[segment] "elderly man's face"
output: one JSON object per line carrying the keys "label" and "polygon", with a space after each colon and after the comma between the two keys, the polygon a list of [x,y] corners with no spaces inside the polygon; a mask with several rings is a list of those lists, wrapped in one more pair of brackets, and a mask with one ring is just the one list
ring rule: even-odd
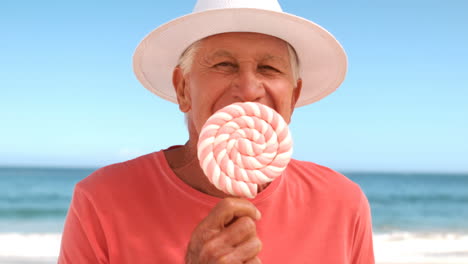
{"label": "elderly man's face", "polygon": [[236,102],[258,102],[269,106],[277,111],[289,123],[296,102],[299,96],[301,85],[301,80],[294,80],[286,42],[277,38],[263,34],[251,33],[225,33],[205,38],[201,43],[195,54],[191,69],[184,76],[180,68],[176,68],[173,78],[181,111],[188,113],[189,121],[198,135],[204,123],[210,116],[223,107]]}

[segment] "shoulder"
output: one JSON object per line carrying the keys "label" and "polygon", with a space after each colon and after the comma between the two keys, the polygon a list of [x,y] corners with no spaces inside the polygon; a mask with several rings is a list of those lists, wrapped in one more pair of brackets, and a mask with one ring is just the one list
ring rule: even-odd
{"label": "shoulder", "polygon": [[289,165],[288,164],[287,172],[292,175],[299,178],[300,180],[310,184],[317,185],[327,190],[331,190],[336,189],[341,190],[360,191],[359,186],[344,175],[343,174],[325,166],[324,166],[311,162],[292,159]]}
{"label": "shoulder", "polygon": [[316,197],[328,202],[333,202],[337,204],[341,204],[345,203],[349,206],[353,205],[355,211],[361,206],[361,203],[366,201],[365,195],[359,185],[354,182],[341,173],[327,167],[312,162],[302,161],[292,159],[287,169],[288,178],[292,178],[294,180],[288,182],[294,182],[293,184],[299,185],[297,189],[304,189],[309,192],[313,193]]}
{"label": "shoulder", "polygon": [[[128,189],[142,181],[155,170],[155,167],[158,166],[158,160],[163,151],[159,151],[141,156],[134,159],[119,163],[117,163],[100,168],[79,182],[76,187],[79,190],[91,193],[98,193],[105,192],[109,190],[117,190]],[[135,181],[137,177],[139,181]]]}

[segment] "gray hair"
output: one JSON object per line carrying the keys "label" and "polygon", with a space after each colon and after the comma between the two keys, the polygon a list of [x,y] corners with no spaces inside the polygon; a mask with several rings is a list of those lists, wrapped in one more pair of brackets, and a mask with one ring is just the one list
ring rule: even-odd
{"label": "gray hair", "polygon": [[[197,52],[203,39],[197,41],[193,43],[183,52],[178,61],[178,65],[181,69],[183,74],[186,74],[190,70],[193,63],[195,53]],[[295,50],[290,44],[286,42],[288,51],[291,68],[292,68],[293,78],[296,82],[300,77],[300,66],[299,59]]]}

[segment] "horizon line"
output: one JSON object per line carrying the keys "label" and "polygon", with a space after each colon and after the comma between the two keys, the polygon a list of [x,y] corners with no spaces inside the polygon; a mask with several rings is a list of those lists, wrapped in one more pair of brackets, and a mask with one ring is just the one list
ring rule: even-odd
{"label": "horizon line", "polygon": [[[341,173],[345,175],[358,173],[363,174],[411,174],[415,175],[422,174],[439,174],[460,175],[464,175],[468,176],[468,171],[452,171],[430,170],[399,170],[377,169],[344,169],[340,168],[336,169],[332,168],[332,169]],[[113,163],[105,165],[93,165],[95,166],[87,165],[50,165],[42,164],[44,165],[23,164],[0,164],[0,169],[42,169],[40,170],[49,169],[54,169],[58,170],[62,169],[79,170],[94,170],[111,165],[116,163]]]}

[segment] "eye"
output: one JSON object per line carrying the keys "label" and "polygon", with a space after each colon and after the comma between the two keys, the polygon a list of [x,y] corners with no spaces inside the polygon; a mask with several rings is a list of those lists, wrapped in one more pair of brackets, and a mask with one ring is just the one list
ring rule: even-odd
{"label": "eye", "polygon": [[234,68],[237,66],[233,63],[228,61],[223,61],[225,62],[221,62],[214,65],[214,67],[219,68]]}
{"label": "eye", "polygon": [[278,73],[281,72],[281,71],[274,67],[270,65],[260,65],[257,67],[261,70],[267,71],[278,72]]}

